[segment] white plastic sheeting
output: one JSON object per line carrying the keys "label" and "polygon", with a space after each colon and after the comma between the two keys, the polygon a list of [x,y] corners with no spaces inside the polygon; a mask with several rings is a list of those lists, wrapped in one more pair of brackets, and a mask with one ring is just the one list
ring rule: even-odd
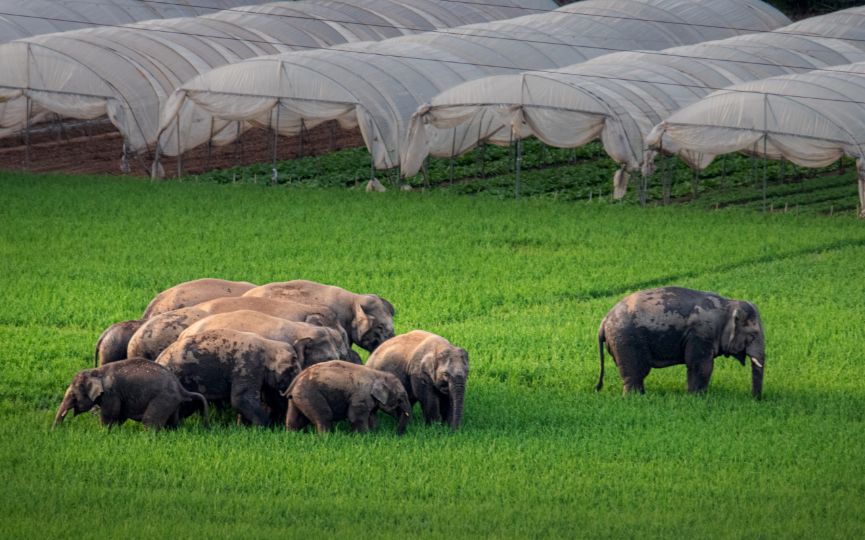
{"label": "white plastic sheeting", "polygon": [[[606,152],[624,168],[616,177],[615,196],[622,197],[627,186],[628,171],[651,172],[652,154],[645,153],[645,138],[656,124],[677,110],[700,99],[715,90],[743,82],[865,60],[863,44],[855,38],[865,26],[865,7],[848,10],[844,24],[830,24],[838,15],[818,17],[770,32],[745,35],[660,51],[615,53],[553,71],[539,71],[480,79],[450,89],[434,97],[430,104],[421,108],[413,120],[404,168],[407,175],[415,173],[428,153],[442,157],[467,150],[484,140],[504,144],[513,137],[522,138],[534,136],[555,147],[577,147],[600,137]],[[812,36],[818,30],[843,39]],[[456,143],[448,144],[443,135],[451,134]]]}
{"label": "white plastic sheeting", "polygon": [[0,136],[25,129],[28,121],[36,121],[49,112],[72,118],[88,119],[107,115],[124,136],[127,145],[134,150],[142,150],[155,144],[160,110],[163,102],[180,84],[215,67],[262,55],[295,50],[316,49],[351,41],[374,40],[444,27],[498,19],[555,7],[553,0],[499,0],[489,4],[472,0],[442,2],[435,0],[309,0],[242,7],[201,17],[146,21],[120,27],[86,29],[37,36],[0,44],[0,121]]}
{"label": "white plastic sheeting", "polygon": [[[616,50],[642,48],[656,49],[755,31],[764,31],[790,23],[780,12],[757,0],[587,0],[562,7],[554,12],[369,43],[341,46],[325,51],[298,52],[254,59],[217,69],[184,84],[168,102],[162,114],[160,148],[171,155],[207,142],[212,134],[217,145],[232,140],[241,130],[228,124],[235,120],[266,127],[278,127],[280,134],[293,135],[301,129],[301,121],[308,126],[337,118],[344,126],[359,125],[377,168],[397,167],[408,149],[404,145],[411,115],[434,95],[462,82],[498,73],[510,73],[530,68],[556,68]],[[431,144],[451,148],[454,139],[447,133]],[[180,141],[174,148],[169,140]]]}
{"label": "white plastic sheeting", "polygon": [[664,152],[677,154],[693,167],[703,169],[719,154],[741,151],[771,159],[784,158],[804,167],[819,167],[828,165],[843,156],[856,157],[857,163],[861,217],[865,217],[865,105],[865,62],[806,73],[770,78],[738,85],[716,92],[672,115],[653,130],[648,139],[651,146],[662,147]]}

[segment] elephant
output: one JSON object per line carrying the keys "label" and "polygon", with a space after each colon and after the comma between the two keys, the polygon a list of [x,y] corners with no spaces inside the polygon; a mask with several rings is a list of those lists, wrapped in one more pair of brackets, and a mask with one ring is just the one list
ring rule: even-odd
{"label": "elephant", "polygon": [[207,399],[220,402],[229,402],[247,422],[260,426],[269,426],[274,420],[262,406],[262,398],[266,402],[274,416],[280,419],[285,407],[284,401],[279,394],[285,391],[300,371],[303,360],[289,343],[267,339],[252,333],[223,329],[188,335],[172,344],[157,358],[156,363],[167,367],[176,375],[185,388],[203,394]]}
{"label": "elephant", "polygon": [[686,364],[688,391],[692,393],[706,392],[714,366],[714,359],[719,356],[733,356],[744,366],[746,357],[750,357],[753,397],[761,399],[765,361],[765,338],[763,325],[757,307],[749,302],[724,298],[714,293],[675,287],[664,287],[636,292],[619,301],[602,320],[598,333],[600,372],[596,390],[602,390],[604,374],[604,344],[617,365],[622,378],[624,394],[635,390],[644,394],[644,380],[651,368],[660,368],[678,364]]}
{"label": "elephant", "polygon": [[169,369],[142,358],[132,358],[106,364],[102,367],[83,370],[76,374],[66,392],[54,420],[52,431],[62,422],[71,409],[77,415],[99,406],[102,425],[109,427],[121,424],[128,419],[139,421],[149,428],[156,430],[166,427],[173,428],[178,426],[182,416],[179,408],[186,402],[197,401],[201,407],[204,425],[208,424],[208,404],[204,396],[199,393],[187,391]]}
{"label": "elephant", "polygon": [[94,357],[94,367],[98,367],[106,364],[127,358],[128,343],[133,335],[144,323],[145,319],[138,319],[119,322],[108,327],[100,336],[97,342]]}
{"label": "elephant", "polygon": [[294,346],[300,356],[304,358],[302,368],[327,360],[340,359],[360,364],[360,357],[346,345],[340,332],[332,328],[300,322],[289,321],[252,310],[239,310],[206,317],[191,325],[179,335],[179,339],[209,330],[228,329],[253,333],[268,339],[286,342]]}
{"label": "elephant", "polygon": [[467,350],[454,346],[441,336],[421,330],[415,330],[387,340],[372,353],[365,366],[394,374],[403,384],[407,392],[411,403],[420,402],[424,418],[427,423],[441,421],[450,425],[453,432],[458,429],[462,420],[465,386],[469,371],[468,355]]}
{"label": "elephant", "polygon": [[376,412],[380,409],[398,419],[397,435],[403,434],[411,417],[411,405],[404,388],[395,375],[367,367],[337,360],[317,364],[303,371],[284,394],[288,399],[288,410],[285,422],[286,430],[300,431],[312,422],[318,433],[330,432],[336,422],[347,418],[354,432],[365,432],[377,425]]}
{"label": "elephant", "polygon": [[127,357],[141,357],[154,360],[170,345],[175,342],[183,331],[194,323],[208,316],[208,313],[195,307],[185,307],[159,314],[147,319],[135,332],[129,340],[127,351]]}
{"label": "elephant", "polygon": [[145,320],[165,312],[195,305],[215,298],[240,296],[247,291],[256,288],[255,284],[243,281],[233,281],[211,278],[204,278],[178,284],[159,293],[148,305],[142,317]]}
{"label": "elephant", "polygon": [[339,333],[341,339],[346,343],[347,358],[360,364],[360,356],[350,348],[348,336],[337,320],[334,312],[325,306],[304,304],[293,302],[254,297],[234,297],[216,299],[192,306],[163,313],[145,321],[130,339],[127,351],[128,357],[139,356],[155,360],[163,350],[178,339],[181,333],[193,324],[211,315],[227,313],[240,309],[247,309],[255,311],[264,310],[263,312],[285,320],[302,322],[335,328]]}
{"label": "elephant", "polygon": [[244,293],[243,297],[264,297],[310,304],[325,305],[334,311],[340,324],[346,331],[352,342],[371,352],[383,342],[394,336],[393,319],[395,312],[393,305],[385,299],[373,294],[356,294],[338,287],[304,280],[272,283],[254,288]]}

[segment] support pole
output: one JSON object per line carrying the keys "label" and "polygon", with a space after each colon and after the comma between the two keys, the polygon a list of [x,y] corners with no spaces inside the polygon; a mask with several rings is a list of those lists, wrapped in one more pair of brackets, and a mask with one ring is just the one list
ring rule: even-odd
{"label": "support pole", "polygon": [[665,156],[664,159],[663,184],[663,204],[666,205],[670,204],[671,193],[672,169],[671,164],[672,156]]}
{"label": "support pole", "polygon": [[211,115],[209,136],[207,145],[206,167],[209,171],[211,167],[213,143],[212,143],[214,127],[214,119]]}
{"label": "support pole", "polygon": [[767,202],[767,183],[768,165],[768,161],[766,157],[767,143],[767,137],[768,136],[764,135],[763,142],[764,142],[763,149],[763,168],[762,191],[762,203],[763,211],[766,212]]}
{"label": "support pole", "polygon": [[518,199],[520,198],[521,190],[521,168],[522,160],[523,142],[521,138],[516,139],[516,148],[515,171],[515,198]]}
{"label": "support pole", "polygon": [[865,218],[865,175],[860,171],[858,178],[859,202],[859,218]]}
{"label": "support pole", "polygon": [[28,94],[26,98],[25,112],[26,116],[25,135],[25,169],[29,171],[31,164],[31,121],[32,101]]}
{"label": "support pole", "polygon": [[452,146],[450,154],[449,171],[449,183],[453,185],[454,177],[454,160],[456,140],[456,129],[454,127],[452,137]]}
{"label": "support pole", "polygon": [[122,148],[121,167],[121,171],[123,175],[129,174],[130,170],[130,166],[128,156],[128,145],[126,140],[124,137]]}
{"label": "support pole", "polygon": [[178,179],[182,178],[182,157],[180,139],[179,119],[179,115],[175,115],[175,131],[177,159],[177,177]]}
{"label": "support pole", "polygon": [[305,123],[302,117],[301,122],[299,140],[299,152],[298,157],[304,157],[304,137]]}
{"label": "support pole", "polygon": [[276,106],[276,116],[273,128],[272,153],[272,168],[271,183],[275,185],[278,181],[277,163],[278,147],[279,126],[280,120],[280,101],[277,99]]}
{"label": "support pole", "polygon": [[422,175],[424,179],[425,185],[428,189],[430,187],[429,164],[429,155],[428,153],[424,160],[422,166]]}
{"label": "support pole", "polygon": [[645,207],[647,199],[647,193],[648,177],[645,173],[641,173],[639,188],[639,199],[641,207]]}
{"label": "support pole", "polygon": [[692,185],[692,197],[695,201],[699,196],[699,192],[698,190],[699,186],[700,172],[697,168],[693,170]]}

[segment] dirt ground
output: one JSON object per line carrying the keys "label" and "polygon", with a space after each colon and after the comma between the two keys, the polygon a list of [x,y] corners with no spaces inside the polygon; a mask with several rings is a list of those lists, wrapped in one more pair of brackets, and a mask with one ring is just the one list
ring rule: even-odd
{"label": "dirt ground", "polygon": [[[106,120],[81,122],[49,122],[36,126],[31,130],[29,150],[25,134],[0,139],[0,170],[28,170],[34,172],[61,172],[73,174],[101,173],[115,175],[149,176],[153,155],[128,156],[128,173],[123,171],[123,142],[120,133]],[[208,149],[205,145],[185,153],[181,160],[183,174],[194,174],[228,167],[272,161],[273,136],[266,129],[255,129],[247,132],[236,143]],[[303,136],[287,137],[279,136],[277,143],[277,159],[282,160],[311,155],[319,155],[343,148],[364,146],[359,130],[342,130],[335,121],[326,123],[304,132]],[[166,177],[177,177],[178,163],[176,158],[162,156],[161,161]]]}

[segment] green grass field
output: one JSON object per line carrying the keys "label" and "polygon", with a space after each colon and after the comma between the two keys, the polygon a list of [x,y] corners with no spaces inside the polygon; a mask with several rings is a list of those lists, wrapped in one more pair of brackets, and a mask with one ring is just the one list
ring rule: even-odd
{"label": "green grass field", "polygon": [[[4,174],[0,200],[0,538],[111,537],[422,537],[861,538],[865,535],[865,278],[865,226],[849,211],[844,215],[758,213],[752,204],[719,204],[722,189],[689,205],[640,208],[632,202],[553,200],[548,191],[523,199],[464,196],[452,188],[424,192],[372,194],[343,189],[122,179]],[[49,432],[53,414],[74,372],[92,365],[94,343],[104,326],[139,316],[153,294],[176,283],[204,276],[265,282],[305,278],[381,295],[395,304],[397,332],[420,328],[440,333],[469,351],[471,366],[463,430],[455,434],[415,419],[404,438],[395,437],[393,422],[384,417],[380,431],[359,437],[341,430],[328,436],[236,427],[224,413],[213,429],[203,430],[195,416],[176,432],[151,433],[132,422],[108,433],[91,414],[69,419],[55,432]],[[620,396],[621,382],[609,359],[605,390],[596,394],[598,323],[609,308],[630,290],[669,284],[712,290],[759,305],[767,331],[767,369],[763,402],[750,399],[750,372],[731,359],[719,359],[707,396],[687,395],[684,366],[652,371],[645,396]],[[855,206],[855,189],[828,178]],[[728,200],[754,200],[753,185],[748,193]]]}

